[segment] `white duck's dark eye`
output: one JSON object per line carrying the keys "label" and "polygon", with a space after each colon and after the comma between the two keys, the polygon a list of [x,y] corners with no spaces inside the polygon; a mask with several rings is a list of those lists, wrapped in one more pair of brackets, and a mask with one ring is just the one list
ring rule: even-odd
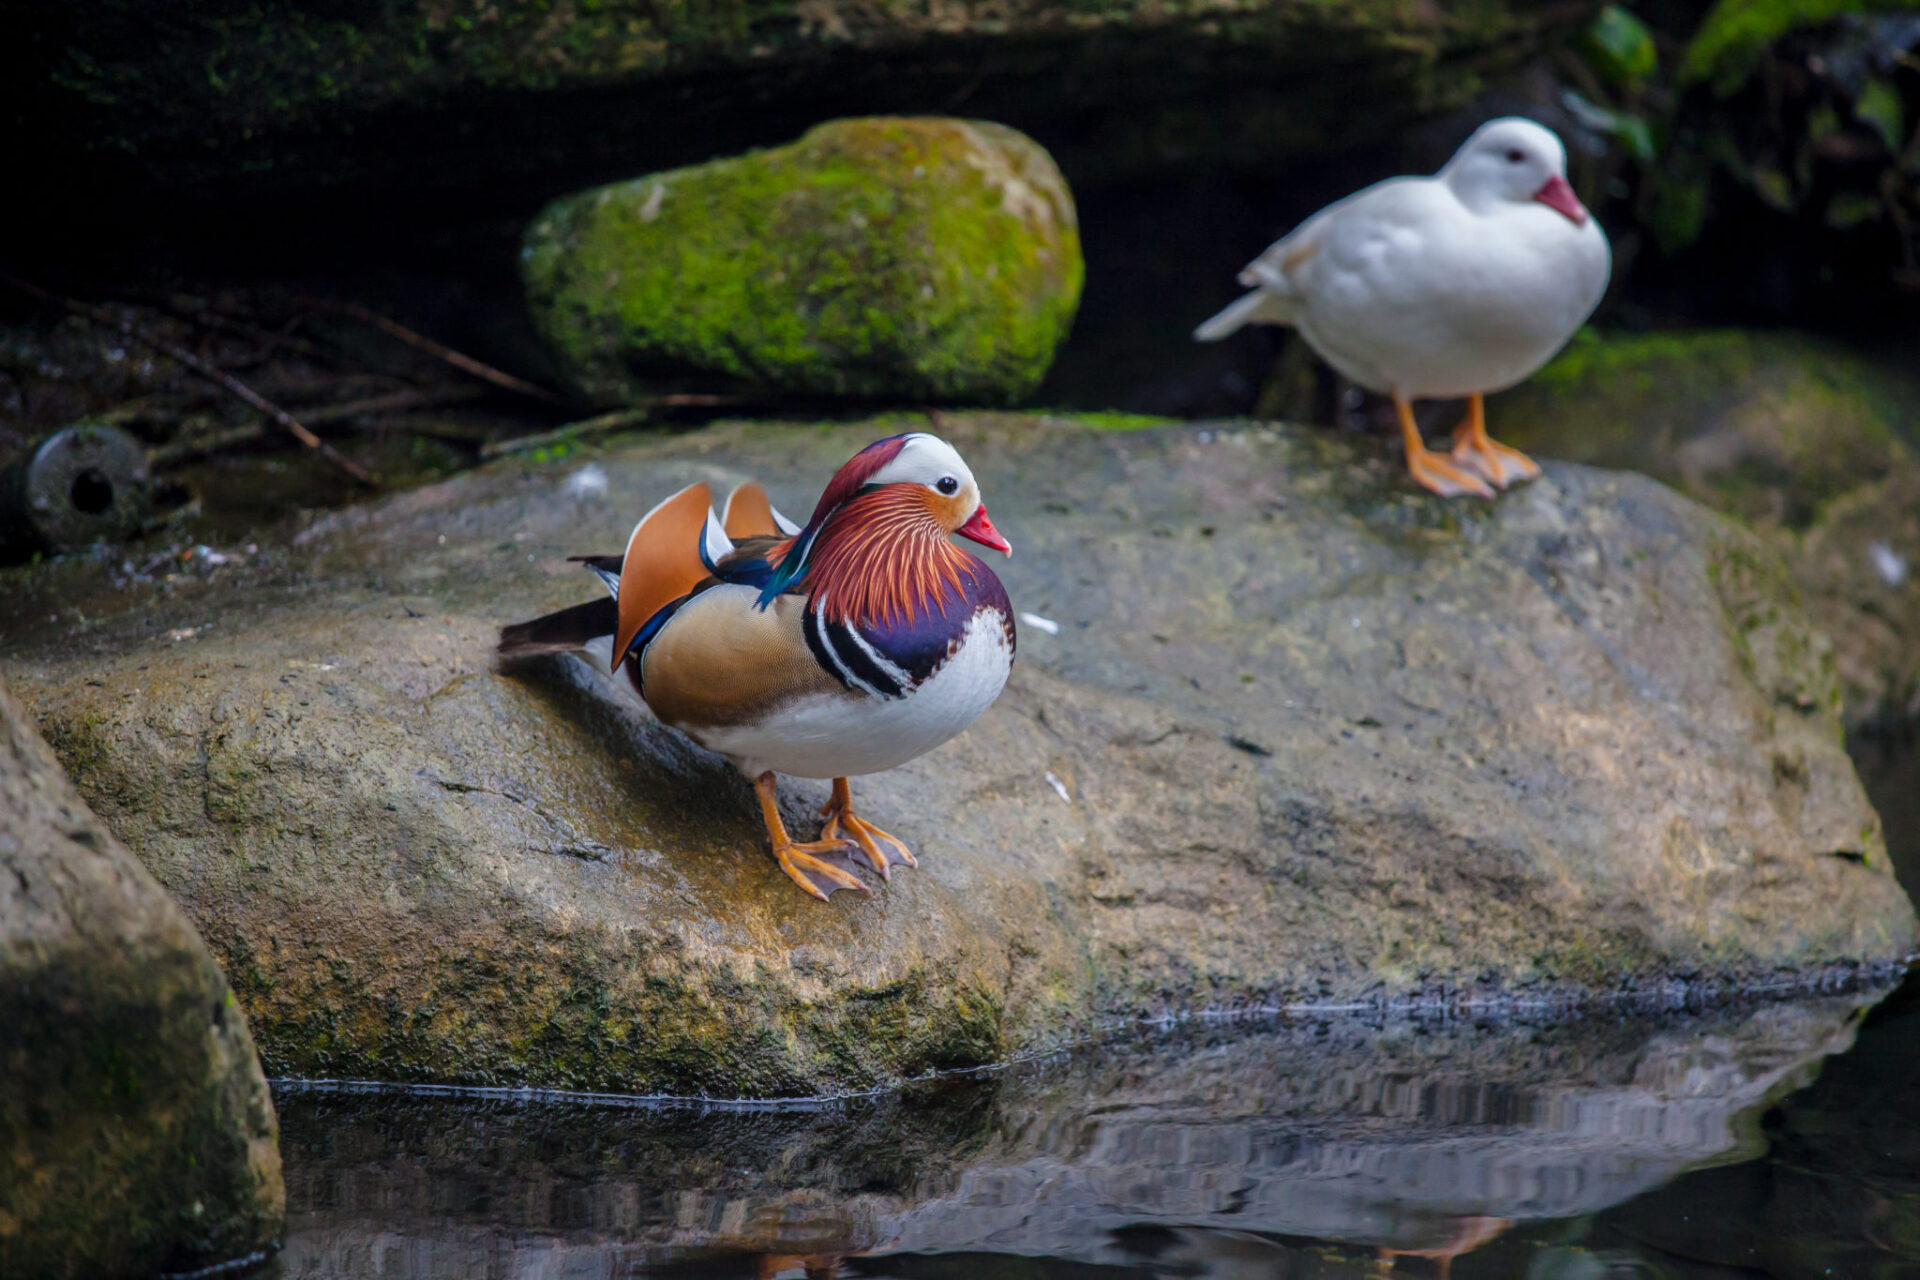
{"label": "white duck's dark eye", "polygon": [[934,487],[943,495],[951,496],[957,492],[960,486],[957,478],[950,476],[944,476],[937,481]]}
{"label": "white duck's dark eye", "polygon": [[1516,164],[1522,163],[1525,159],[1525,153],[1518,149],[1511,149],[1505,152],[1505,158],[1509,163]]}

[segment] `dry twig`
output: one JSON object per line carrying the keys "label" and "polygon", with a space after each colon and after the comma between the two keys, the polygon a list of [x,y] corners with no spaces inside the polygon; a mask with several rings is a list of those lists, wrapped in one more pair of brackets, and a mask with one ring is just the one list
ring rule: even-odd
{"label": "dry twig", "polygon": [[[460,387],[435,390],[410,389],[301,411],[298,418],[310,427],[372,414],[395,413],[470,400],[486,393],[476,388]],[[247,425],[190,439],[182,439],[149,451],[149,463],[156,467],[166,467],[260,440],[268,433],[261,423]],[[466,440],[473,438],[470,431],[453,432],[409,426],[409,433]]]}
{"label": "dry twig", "polygon": [[64,298],[5,273],[0,273],[0,281],[44,302],[61,307],[117,329],[123,336],[161,353],[203,377],[213,381],[281,426],[303,444],[363,484],[378,488],[378,480],[361,465],[344,456],[288,413],[236,378],[183,347],[142,330],[130,317],[113,315],[111,309]]}
{"label": "dry twig", "polygon": [[745,403],[746,397],[701,393],[675,393],[652,397],[637,405],[566,424],[548,431],[489,443],[481,448],[481,458],[486,459],[529,451],[559,443],[572,443],[624,427],[644,424],[655,409],[679,407],[719,407]]}
{"label": "dry twig", "polygon": [[360,304],[339,300],[307,297],[298,300],[300,305],[350,316],[373,326],[399,341],[433,356],[471,375],[511,391],[552,404],[571,408],[577,405],[572,399],[499,369],[447,347]]}
{"label": "dry twig", "polygon": [[563,425],[552,430],[490,443],[481,448],[481,458],[487,459],[530,451],[560,443],[569,443],[624,427],[642,425],[650,415],[647,408],[631,408],[614,411]]}

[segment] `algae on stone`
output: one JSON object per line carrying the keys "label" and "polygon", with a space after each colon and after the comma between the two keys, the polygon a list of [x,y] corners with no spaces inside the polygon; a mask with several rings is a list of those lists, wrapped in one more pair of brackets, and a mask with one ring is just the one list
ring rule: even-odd
{"label": "algae on stone", "polygon": [[243,1013],[221,972],[180,910],[79,799],[20,707],[0,684],[0,1168],[0,1274],[23,1277],[133,1277],[227,1262],[269,1245],[281,1226],[284,1198],[273,1108]]}
{"label": "algae on stone", "polygon": [[1064,181],[1044,150],[1017,132],[994,124],[954,120],[866,118],[822,124],[791,145],[566,196],[538,214],[526,232],[522,268],[531,313],[566,378],[588,399],[605,403],[632,401],[681,386],[923,401],[1010,402],[1037,387],[1073,320],[1083,275],[1074,205]]}
{"label": "algae on stone", "polygon": [[1642,471],[1749,525],[1785,557],[1812,620],[1832,638],[1848,723],[1920,713],[1920,410],[1920,379],[1902,365],[1791,332],[1706,331],[1614,335],[1585,332],[1531,381],[1490,401],[1489,416],[1495,434],[1542,455]]}

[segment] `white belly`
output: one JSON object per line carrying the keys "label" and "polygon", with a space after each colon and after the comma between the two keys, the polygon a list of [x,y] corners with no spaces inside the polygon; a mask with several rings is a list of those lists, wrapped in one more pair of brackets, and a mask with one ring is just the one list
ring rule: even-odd
{"label": "white belly", "polygon": [[1599,303],[1610,272],[1610,256],[1604,236],[1591,220],[1578,230],[1550,209],[1529,207],[1494,219],[1440,219],[1422,236],[1396,227],[1318,261],[1294,310],[1296,324],[1312,346],[1348,378],[1372,390],[1420,398],[1495,392],[1523,380],[1555,354]]}
{"label": "white belly", "polygon": [[999,613],[983,609],[971,619],[957,651],[923,683],[902,698],[886,699],[845,691],[807,696],[779,708],[753,724],[701,730],[696,736],[703,745],[734,760],[751,777],[770,770],[798,777],[827,778],[864,775],[893,768],[926,753],[960,733],[982,714],[1003,689],[1011,668],[1012,654]]}

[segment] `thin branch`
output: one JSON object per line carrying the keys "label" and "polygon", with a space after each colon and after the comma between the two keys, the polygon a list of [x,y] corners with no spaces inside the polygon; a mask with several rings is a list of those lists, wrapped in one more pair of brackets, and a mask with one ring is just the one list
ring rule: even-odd
{"label": "thin branch", "polygon": [[348,301],[307,297],[298,300],[301,305],[351,316],[375,327],[399,341],[433,356],[470,375],[519,394],[564,407],[576,407],[576,401],[447,347],[367,307]]}
{"label": "thin branch", "polygon": [[311,425],[343,420],[361,416],[402,412],[470,401],[486,393],[478,388],[464,387],[448,387],[439,389],[409,389],[316,408],[303,411],[302,418]]}
{"label": "thin branch", "polygon": [[721,407],[746,403],[746,397],[701,393],[674,393],[649,398],[637,405],[566,424],[548,431],[486,444],[481,450],[481,459],[487,459],[529,451],[559,443],[571,443],[625,427],[644,424],[654,409],[678,407]]}
{"label": "thin branch", "polygon": [[291,415],[233,376],[217,368],[187,349],[143,331],[128,317],[115,317],[109,309],[61,297],[8,274],[0,273],[0,281],[42,301],[116,328],[123,336],[168,356],[185,367],[216,383],[278,424],[303,444],[363,484],[378,488],[378,481],[370,472],[329,445]]}
{"label": "thin branch", "polygon": [[[470,400],[487,393],[477,388],[458,387],[435,390],[406,390],[301,411],[300,419],[309,426],[317,426],[371,414],[395,413]],[[260,440],[267,435],[265,426],[258,422],[195,438],[177,440],[149,451],[149,464],[160,469]],[[405,428],[408,433],[454,439],[471,442],[475,433],[469,429],[452,431],[418,426]]]}
{"label": "thin branch", "polygon": [[490,443],[481,448],[480,455],[483,460],[530,451],[560,443],[569,443],[629,426],[644,424],[650,415],[648,408],[631,408],[614,411],[564,425],[552,430]]}

